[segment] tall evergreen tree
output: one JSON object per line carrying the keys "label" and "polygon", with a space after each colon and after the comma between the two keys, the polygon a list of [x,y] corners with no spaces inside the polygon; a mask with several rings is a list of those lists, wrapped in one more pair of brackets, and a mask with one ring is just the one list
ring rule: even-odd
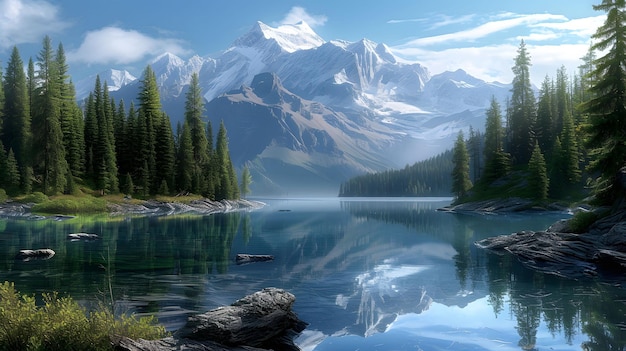
{"label": "tall evergreen tree", "polygon": [[532,129],[536,116],[536,110],[534,94],[530,80],[530,69],[531,63],[530,56],[527,51],[525,42],[522,40],[518,50],[518,54],[515,59],[515,64],[512,69],[514,74],[511,101],[509,121],[509,148],[514,164],[524,164],[528,162],[533,146],[531,142],[533,140]]}
{"label": "tall evergreen tree", "polygon": [[583,109],[589,116],[588,139],[587,146],[592,148],[591,154],[592,160],[589,166],[590,172],[598,172],[599,176],[595,183],[595,193],[597,201],[602,204],[612,204],[620,195],[614,190],[616,185],[618,172],[624,165],[626,158],[626,0],[603,0],[601,4],[593,6],[594,10],[607,12],[607,18],[592,37],[594,41],[592,50],[606,53],[595,61],[595,68],[590,74],[596,79],[595,84],[589,89],[593,97],[583,105]]}
{"label": "tall evergreen tree", "polygon": [[241,177],[241,182],[240,189],[241,195],[245,198],[250,192],[250,186],[252,182],[252,179],[248,166],[244,166]]}
{"label": "tall evergreen tree", "polygon": [[69,75],[69,68],[67,64],[63,45],[59,44],[56,53],[56,65],[58,69],[57,73],[58,75],[57,80],[58,89],[59,117],[67,163],[72,174],[77,176],[82,174],[83,159],[84,155],[82,131],[82,114],[76,100],[74,85],[71,81]]}
{"label": "tall evergreen tree", "polygon": [[33,140],[35,155],[36,174],[42,175],[42,190],[46,193],[53,194],[63,191],[66,185],[66,179],[68,168],[66,160],[59,115],[60,111],[59,103],[58,68],[55,60],[50,38],[46,36],[43,41],[43,47],[38,56],[38,69],[36,73],[37,85],[33,102],[35,109],[32,113],[33,117]]}
{"label": "tall evergreen tree", "polygon": [[151,67],[148,65],[144,71],[141,89],[139,95],[139,107],[138,130],[141,135],[140,158],[138,165],[142,165],[144,160],[148,166],[148,178],[150,183],[157,189],[160,184],[153,181],[157,178],[156,150],[157,136],[156,138],[157,129],[161,122],[162,116],[160,98],[155,74]]}
{"label": "tall evergreen tree", "polygon": [[204,191],[208,182],[209,176],[206,171],[209,165],[209,143],[206,135],[204,123],[202,121],[204,109],[204,99],[202,95],[197,73],[193,73],[188,91],[186,96],[185,113],[185,121],[188,126],[192,142],[193,150],[192,150],[194,162],[192,170],[192,177],[194,180],[193,192],[198,193]]}
{"label": "tall evergreen tree", "polygon": [[[157,157],[156,160],[156,166],[158,171],[155,178],[155,183],[160,185],[156,192],[168,195],[162,192],[165,188],[169,193],[169,189],[175,189],[175,164],[176,160],[174,140],[169,117],[164,113],[162,112],[163,115],[157,128],[156,133],[157,142],[156,143],[155,149]],[[163,184],[164,182],[166,186],[164,188]]]}
{"label": "tall evergreen tree", "polygon": [[30,108],[29,95],[26,76],[23,67],[24,66],[17,47],[14,47],[9,61],[7,65],[4,82],[4,92],[5,98],[4,111],[3,136],[2,140],[8,149],[13,149],[20,171],[22,180],[25,181],[26,169],[31,166],[32,142]]}
{"label": "tall evergreen tree", "polygon": [[492,97],[490,106],[486,112],[485,141],[484,151],[485,161],[485,167],[481,181],[489,183],[507,174],[510,167],[510,161],[509,154],[505,152],[503,148],[504,142],[504,130],[502,126],[502,118],[500,105],[494,97]]}
{"label": "tall evergreen tree", "polygon": [[547,174],[547,169],[544,157],[538,144],[536,143],[530,158],[528,165],[529,176],[528,179],[528,186],[536,200],[543,200],[547,199],[549,186],[549,180]]}
{"label": "tall evergreen tree", "polygon": [[537,120],[534,129],[536,138],[542,150],[548,150],[552,145],[554,138],[554,117],[553,92],[552,81],[547,75],[541,85],[537,110]]}
{"label": "tall evergreen tree", "polygon": [[454,167],[452,173],[453,182],[452,185],[452,193],[459,199],[465,197],[472,186],[469,173],[469,157],[462,131],[460,131],[456,140],[453,151],[453,161]]}
{"label": "tall evergreen tree", "polygon": [[182,127],[182,130],[178,139],[177,174],[177,186],[180,191],[189,191],[192,189],[194,172],[193,171],[195,164],[193,156],[193,145],[189,125],[185,122]]}
{"label": "tall evergreen tree", "polygon": [[238,183],[235,176],[233,176],[234,172],[234,168],[231,161],[228,146],[227,132],[223,121],[222,121],[219,128],[217,138],[215,154],[216,160],[215,165],[217,170],[217,174],[215,196],[217,200],[226,199],[233,199],[237,197],[239,193],[238,187]]}

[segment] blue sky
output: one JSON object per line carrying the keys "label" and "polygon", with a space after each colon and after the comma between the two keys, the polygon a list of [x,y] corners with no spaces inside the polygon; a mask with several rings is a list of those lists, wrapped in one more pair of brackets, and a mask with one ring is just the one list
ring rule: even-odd
{"label": "blue sky", "polygon": [[349,0],[256,1],[252,0],[192,0],[176,1],[154,0],[0,0],[0,65],[4,70],[12,47],[17,44],[24,62],[30,57],[36,58],[43,36],[49,34],[55,46],[62,41],[70,63],[70,73],[75,81],[108,68],[127,69],[137,76],[153,58],[168,50],[186,59],[192,55],[209,56],[227,48],[237,38],[248,31],[257,20],[272,26],[304,20],[325,40],[341,39],[355,42],[363,38],[389,45],[397,55],[408,61],[422,63],[434,74],[447,70],[464,69],[476,77],[490,81],[511,82],[511,66],[521,39],[526,41],[533,65],[531,69],[533,83],[539,85],[546,75],[554,76],[557,69],[563,64],[572,75],[590,44],[590,36],[602,22],[605,14],[593,10],[592,6],[601,0],[528,0],[521,1],[463,0],[391,0],[387,1]]}

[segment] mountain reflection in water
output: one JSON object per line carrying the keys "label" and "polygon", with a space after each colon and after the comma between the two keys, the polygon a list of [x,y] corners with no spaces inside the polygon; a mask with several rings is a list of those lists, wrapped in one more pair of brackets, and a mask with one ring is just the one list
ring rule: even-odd
{"label": "mountain reflection in water", "polygon": [[[626,343],[626,295],[620,282],[574,281],[527,270],[511,257],[491,254],[475,247],[472,243],[483,238],[524,229],[543,229],[566,214],[549,214],[480,216],[443,213],[435,209],[448,203],[448,199],[269,199],[265,208],[256,211],[200,216],[109,218],[105,216],[57,221],[0,220],[0,279],[14,281],[21,292],[34,293],[56,290],[70,295],[88,305],[105,298],[100,292],[111,281],[118,310],[140,314],[153,313],[171,330],[181,327],[187,315],[230,303],[242,296],[268,286],[283,287],[296,295],[295,311],[310,324],[297,341],[303,350],[536,350],[551,349],[624,350]],[[51,260],[23,262],[12,259],[19,249],[51,247],[57,253]],[[233,258],[238,253],[275,255],[275,261],[236,265]],[[67,233],[97,233],[102,239],[88,242],[67,241]]]}

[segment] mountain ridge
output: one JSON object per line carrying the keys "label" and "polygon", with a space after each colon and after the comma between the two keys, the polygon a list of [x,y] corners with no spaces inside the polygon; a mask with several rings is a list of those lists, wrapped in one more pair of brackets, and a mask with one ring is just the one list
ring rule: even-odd
{"label": "mountain ridge", "polygon": [[[352,134],[362,136],[369,135],[376,148],[367,149],[370,155],[357,157],[341,163],[341,157],[354,154],[350,149],[363,139],[356,139],[349,143],[338,143],[335,148],[323,149],[327,154],[311,149],[296,150],[282,147],[272,149],[266,147],[247,153],[233,146],[251,141],[229,134],[235,166],[240,169],[245,164],[257,164],[257,177],[264,179],[277,174],[272,169],[291,165],[291,176],[302,178],[305,173],[310,182],[315,183],[309,174],[318,174],[320,183],[339,185],[345,178],[360,172],[372,172],[400,166],[430,157],[451,147],[459,130],[467,130],[471,124],[476,130],[484,127],[484,111],[493,95],[500,100],[509,95],[510,85],[485,82],[460,70],[433,75],[422,64],[406,62],[396,57],[388,46],[365,39],[354,42],[339,40],[325,41],[304,23],[274,27],[258,21],[248,32],[234,40],[230,47],[215,57],[193,56],[186,60],[170,53],[164,53],[153,60],[151,66],[157,77],[163,108],[170,117],[174,126],[183,119],[185,94],[192,74],[196,72],[208,107],[215,100],[233,99],[231,92],[239,91],[239,96],[244,97],[243,87],[250,88],[254,80],[266,73],[271,73],[279,86],[269,86],[267,91],[279,95],[272,97],[283,104],[268,104],[268,96],[261,98],[254,92],[257,99],[254,109],[258,114],[291,115],[301,113],[282,100],[289,96],[308,106],[313,102],[346,123],[351,122],[357,127]],[[141,80],[134,80],[110,94],[117,99],[136,100]],[[207,120],[217,121],[242,111],[228,111],[224,103],[217,111],[207,107]],[[285,127],[277,124],[270,130],[250,119],[251,126],[269,134],[270,139],[282,135]],[[325,124],[326,132],[330,135],[337,132],[331,124]],[[315,167],[326,168],[325,172],[314,172]],[[328,164],[342,168],[328,171]],[[345,139],[326,138],[330,142]],[[284,179],[279,182],[269,180],[273,183],[287,183]],[[293,158],[307,159],[302,163]]]}

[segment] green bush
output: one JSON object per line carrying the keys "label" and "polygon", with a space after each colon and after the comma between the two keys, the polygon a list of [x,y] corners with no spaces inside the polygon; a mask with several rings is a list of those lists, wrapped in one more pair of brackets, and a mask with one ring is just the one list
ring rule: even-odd
{"label": "green bush", "polygon": [[50,294],[43,294],[43,306],[37,306],[34,296],[22,295],[14,289],[14,283],[4,282],[0,287],[0,350],[112,350],[111,337],[116,335],[129,337],[135,339],[158,339],[167,335],[164,327],[157,325],[155,318],[151,317],[138,318],[126,315],[116,318],[108,309],[101,307],[96,311],[88,312],[74,300],[68,297],[59,297],[56,293]]}
{"label": "green bush", "polygon": [[599,218],[597,214],[593,212],[580,211],[580,212],[575,213],[573,217],[569,221],[569,226],[572,232],[577,233],[582,233],[586,232],[593,223]]}
{"label": "green bush", "polygon": [[5,202],[8,198],[6,191],[4,189],[0,188],[0,202]]}
{"label": "green bush", "polygon": [[49,200],[48,196],[44,194],[41,192],[36,192],[29,194],[23,198],[22,202],[27,203],[33,203],[37,204],[45,202]]}
{"label": "green bush", "polygon": [[36,204],[32,210],[39,213],[56,214],[68,214],[91,213],[106,212],[106,200],[89,196],[84,197],[64,196],[60,197],[56,197],[48,201]]}

